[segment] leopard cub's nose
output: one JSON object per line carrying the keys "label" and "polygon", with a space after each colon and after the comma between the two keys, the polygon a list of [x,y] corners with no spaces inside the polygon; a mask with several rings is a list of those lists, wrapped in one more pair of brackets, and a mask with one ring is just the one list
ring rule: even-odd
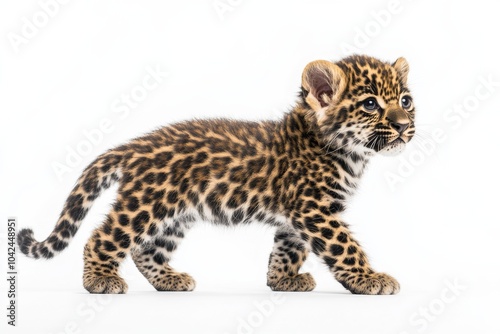
{"label": "leopard cub's nose", "polygon": [[390,109],[387,111],[386,118],[391,128],[395,130],[400,134],[401,134],[409,127],[410,121],[408,117],[405,112],[401,109],[397,108],[393,108],[395,109]]}
{"label": "leopard cub's nose", "polygon": [[390,121],[390,126],[394,129],[400,134],[401,134],[408,128],[409,124],[410,123],[402,123]]}

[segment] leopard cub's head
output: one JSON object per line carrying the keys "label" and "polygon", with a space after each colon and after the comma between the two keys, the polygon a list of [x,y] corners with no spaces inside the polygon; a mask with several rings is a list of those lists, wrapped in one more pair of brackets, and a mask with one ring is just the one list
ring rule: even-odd
{"label": "leopard cub's head", "polygon": [[352,56],[335,63],[323,60],[314,61],[308,64],[304,70],[302,78],[302,90],[304,102],[308,110],[309,119],[316,124],[326,149],[344,148],[350,152],[379,152],[386,155],[393,155],[401,152],[405,146],[412,138],[415,132],[414,120],[415,110],[412,97],[407,86],[407,78],[409,70],[408,64],[404,58],[399,58],[392,64],[384,62],[368,56]]}

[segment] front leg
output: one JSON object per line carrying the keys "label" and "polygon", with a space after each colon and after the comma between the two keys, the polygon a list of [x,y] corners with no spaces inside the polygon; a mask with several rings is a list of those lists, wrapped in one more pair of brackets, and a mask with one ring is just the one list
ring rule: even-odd
{"label": "front leg", "polygon": [[267,284],[273,291],[309,291],[313,290],[316,284],[312,276],[308,273],[298,273],[301,266],[306,259],[309,252],[308,246],[292,228],[288,227],[282,227],[277,230],[274,239],[274,247],[269,259],[269,267],[267,277]]}
{"label": "front leg", "polygon": [[354,294],[384,295],[391,294],[395,294],[399,292],[399,283],[392,277],[383,273],[377,273],[372,269],[364,252],[357,241],[352,237],[347,225],[340,218],[339,214],[327,215],[320,210],[313,210],[305,214],[295,214],[292,221],[294,227],[300,234],[302,239],[310,244],[311,250],[325,262],[336,279],[347,289]]}

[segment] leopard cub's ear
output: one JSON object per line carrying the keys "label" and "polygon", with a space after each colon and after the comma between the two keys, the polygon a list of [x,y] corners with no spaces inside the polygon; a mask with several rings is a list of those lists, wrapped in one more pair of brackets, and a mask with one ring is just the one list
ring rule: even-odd
{"label": "leopard cub's ear", "polygon": [[392,65],[396,70],[403,84],[406,85],[407,83],[407,79],[409,71],[409,65],[405,58],[401,57],[395,61]]}
{"label": "leopard cub's ear", "polygon": [[340,67],[330,61],[322,60],[317,60],[308,64],[305,68],[302,75],[302,88],[305,95],[304,97],[306,102],[314,111],[318,111],[330,105],[337,103],[345,89],[347,80],[345,74]]}

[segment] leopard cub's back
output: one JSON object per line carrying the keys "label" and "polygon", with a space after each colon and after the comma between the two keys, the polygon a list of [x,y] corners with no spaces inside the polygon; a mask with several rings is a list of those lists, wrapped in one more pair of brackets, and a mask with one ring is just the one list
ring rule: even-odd
{"label": "leopard cub's back", "polygon": [[118,201],[138,203],[138,206],[125,206],[120,213],[131,209],[128,214],[144,211],[158,223],[162,222],[166,219],[187,221],[206,220],[217,224],[230,225],[244,223],[256,220],[275,225],[282,223],[284,206],[280,202],[280,195],[284,189],[280,175],[288,163],[285,151],[274,148],[274,142],[278,140],[273,134],[281,124],[273,122],[256,123],[225,120],[208,121],[204,120],[185,122],[164,128],[120,148],[125,152],[134,152],[122,166],[123,177],[119,189]]}

